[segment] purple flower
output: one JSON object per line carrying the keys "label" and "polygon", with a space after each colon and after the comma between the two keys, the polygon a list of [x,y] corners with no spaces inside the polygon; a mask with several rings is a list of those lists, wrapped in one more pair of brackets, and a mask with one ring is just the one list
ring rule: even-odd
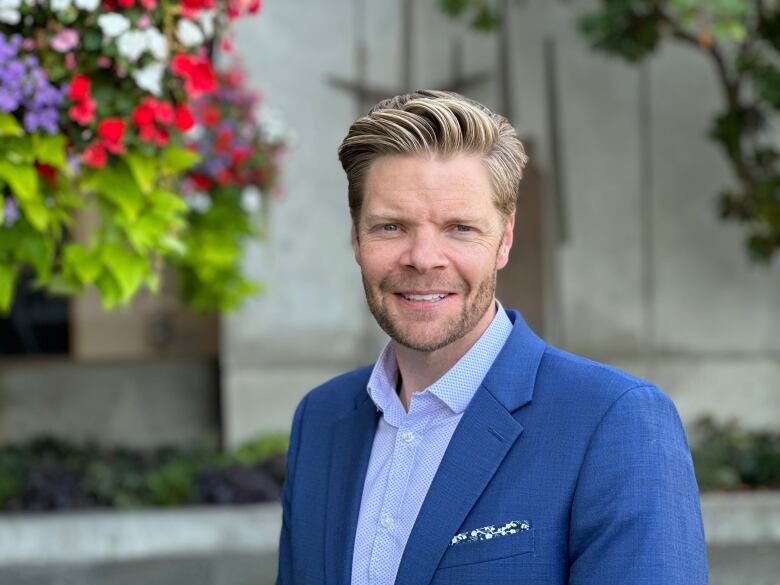
{"label": "purple flower", "polygon": [[7,227],[11,227],[17,222],[20,217],[20,215],[16,201],[11,197],[7,197],[4,202],[4,223]]}

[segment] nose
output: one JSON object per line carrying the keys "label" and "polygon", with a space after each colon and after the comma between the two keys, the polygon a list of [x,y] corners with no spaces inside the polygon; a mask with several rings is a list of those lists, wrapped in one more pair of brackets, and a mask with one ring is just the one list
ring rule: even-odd
{"label": "nose", "polygon": [[446,267],[448,261],[442,243],[437,235],[431,231],[423,230],[414,232],[408,241],[408,245],[402,260],[403,264],[406,268],[420,273],[424,273],[434,270]]}

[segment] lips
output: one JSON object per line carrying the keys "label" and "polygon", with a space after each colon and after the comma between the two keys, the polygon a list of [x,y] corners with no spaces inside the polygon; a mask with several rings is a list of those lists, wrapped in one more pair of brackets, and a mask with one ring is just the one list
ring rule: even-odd
{"label": "lips", "polygon": [[446,297],[450,293],[399,293],[407,300],[413,302],[435,302],[441,300]]}

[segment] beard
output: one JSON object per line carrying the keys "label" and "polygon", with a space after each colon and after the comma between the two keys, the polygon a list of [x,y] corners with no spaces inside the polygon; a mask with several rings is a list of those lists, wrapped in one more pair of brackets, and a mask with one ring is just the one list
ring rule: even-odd
{"label": "beard", "polygon": [[[449,319],[442,332],[419,335],[414,335],[403,327],[403,321],[417,318],[417,322],[423,322],[430,319],[430,315],[422,314],[416,317],[394,317],[384,301],[387,295],[393,295],[392,291],[421,289],[432,290],[456,290],[449,286],[439,286],[435,284],[406,283],[400,279],[386,277],[380,281],[378,288],[372,287],[363,274],[362,277],[367,303],[371,312],[381,329],[394,341],[405,347],[416,351],[429,353],[440,349],[460,339],[475,328],[481,319],[489,309],[495,296],[496,284],[496,269],[490,275],[481,281],[475,289],[467,284],[457,293],[463,297],[463,306],[459,314]],[[431,328],[436,325],[432,321]]]}

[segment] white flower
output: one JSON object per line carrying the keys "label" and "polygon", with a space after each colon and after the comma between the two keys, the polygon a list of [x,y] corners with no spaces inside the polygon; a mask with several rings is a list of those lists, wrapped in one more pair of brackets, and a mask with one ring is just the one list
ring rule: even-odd
{"label": "white flower", "polygon": [[207,39],[213,37],[215,32],[215,21],[217,14],[216,10],[202,10],[197,13],[196,18]]}
{"label": "white flower", "polygon": [[180,18],[177,24],[176,33],[177,40],[185,47],[190,48],[201,45],[205,39],[203,32],[200,29],[194,22],[185,18]]}
{"label": "white flower", "polygon": [[205,213],[211,208],[212,204],[211,198],[208,195],[201,192],[195,192],[185,198],[185,200],[189,208],[194,211],[200,213]]}
{"label": "white flower", "polygon": [[165,65],[161,63],[155,62],[147,65],[131,73],[131,75],[138,87],[151,93],[156,96],[160,96],[162,91],[161,84],[162,79],[165,69]]}
{"label": "white flower", "polygon": [[266,140],[272,143],[284,142],[291,137],[291,132],[288,128],[280,111],[266,105],[261,105],[258,114],[258,118],[260,121],[260,129],[261,133]]}
{"label": "white flower", "polygon": [[70,8],[72,4],[71,0],[51,0],[50,6],[53,11],[59,12],[67,10]]}
{"label": "white flower", "polygon": [[21,4],[21,0],[0,0],[0,21],[8,24],[15,25],[19,23],[21,18],[19,10]]}
{"label": "white flower", "polygon": [[198,141],[204,136],[205,130],[203,126],[199,124],[195,124],[186,132],[186,136],[190,139],[194,141]]}
{"label": "white flower", "polygon": [[97,22],[105,36],[111,38],[115,38],[129,30],[130,26],[130,21],[125,17],[117,13],[109,13],[98,16]]}
{"label": "white flower", "polygon": [[168,42],[164,35],[156,27],[150,27],[144,30],[146,45],[146,47],[157,60],[164,60],[168,55]]}
{"label": "white flower", "polygon": [[120,54],[131,62],[136,62],[147,48],[146,33],[136,30],[128,30],[120,35],[117,40],[117,49]]}
{"label": "white flower", "polygon": [[100,4],[100,0],[74,0],[74,5],[78,8],[82,10],[88,11],[90,12],[96,10]]}
{"label": "white flower", "polygon": [[261,208],[261,192],[255,185],[250,185],[243,189],[241,196],[241,200],[240,204],[242,209],[248,214],[256,213]]}

